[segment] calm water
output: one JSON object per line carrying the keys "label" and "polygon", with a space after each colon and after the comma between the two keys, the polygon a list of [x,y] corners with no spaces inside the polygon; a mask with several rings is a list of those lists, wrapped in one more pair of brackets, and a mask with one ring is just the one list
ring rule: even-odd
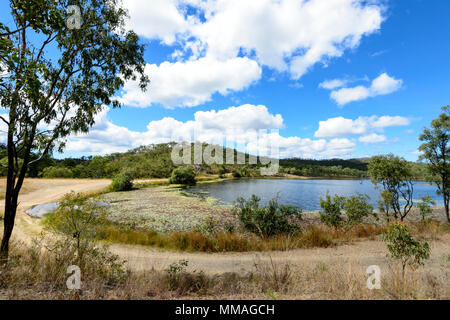
{"label": "calm water", "polygon": [[[295,180],[273,179],[244,179],[240,180],[234,180],[217,183],[200,184],[190,188],[186,191],[205,197],[212,197],[218,199],[226,205],[230,205],[239,197],[249,198],[253,194],[258,195],[265,203],[278,195],[280,203],[300,206],[303,210],[312,211],[320,209],[319,203],[321,195],[323,198],[329,189],[331,195],[337,194],[343,196],[349,196],[359,192],[370,196],[372,205],[376,208],[376,203],[379,198],[379,191],[374,189],[373,184],[368,180]],[[418,182],[414,184],[414,199],[418,199],[423,196],[429,195],[441,205],[440,199],[436,194],[436,187],[430,185],[426,183]]]}

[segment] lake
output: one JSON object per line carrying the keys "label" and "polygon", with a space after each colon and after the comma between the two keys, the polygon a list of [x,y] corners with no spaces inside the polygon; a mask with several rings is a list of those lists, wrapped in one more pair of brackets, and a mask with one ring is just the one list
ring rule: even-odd
{"label": "lake", "polygon": [[[239,197],[249,198],[252,194],[259,196],[265,204],[278,195],[280,203],[299,206],[306,211],[314,211],[320,209],[320,197],[324,197],[329,189],[331,195],[337,194],[343,196],[351,196],[358,192],[369,195],[371,199],[371,203],[376,209],[379,196],[379,190],[376,190],[370,180],[320,180],[316,179],[306,180],[270,179],[240,179],[214,183],[199,184],[185,190],[190,193],[203,197],[212,197],[217,199],[224,205],[229,206]],[[416,182],[414,185],[414,199],[419,199],[423,196],[429,195],[441,205],[442,201],[440,197],[436,195],[436,187],[423,182]]]}

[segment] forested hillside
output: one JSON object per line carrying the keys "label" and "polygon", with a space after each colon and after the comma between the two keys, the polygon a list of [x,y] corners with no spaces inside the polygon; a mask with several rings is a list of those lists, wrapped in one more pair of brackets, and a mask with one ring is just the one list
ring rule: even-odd
{"label": "forested hillside", "polygon": [[[28,177],[61,178],[111,178],[119,174],[126,172],[134,178],[168,178],[175,167],[171,159],[172,149],[175,143],[165,143],[138,147],[123,153],[115,153],[104,156],[58,159],[47,157],[37,166],[29,168]],[[367,177],[367,164],[370,159],[355,159],[345,160],[341,159],[319,160],[295,158],[280,160],[280,173],[300,176],[317,177],[349,177],[362,178]],[[259,169],[261,165],[249,164],[249,155],[245,154],[245,164],[236,165],[209,165],[205,164],[193,166],[197,174],[215,174],[222,175],[230,173],[237,177],[254,177],[259,176]],[[5,147],[0,144],[0,175],[5,177],[7,161],[7,152]],[[425,175],[425,164],[419,163],[412,163],[413,171],[417,179],[423,179]],[[238,152],[234,150],[235,158],[237,158]],[[224,164],[226,153],[224,151]],[[208,145],[204,144],[203,149]]]}

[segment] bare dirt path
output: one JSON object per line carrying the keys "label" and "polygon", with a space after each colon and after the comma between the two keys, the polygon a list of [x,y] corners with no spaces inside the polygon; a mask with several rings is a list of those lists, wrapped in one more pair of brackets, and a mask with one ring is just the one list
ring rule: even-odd
{"label": "bare dirt path", "polygon": [[[377,265],[387,268],[386,247],[383,242],[365,240],[330,248],[300,249],[284,252],[261,252],[239,253],[216,253],[212,254],[198,253],[169,252],[140,246],[112,245],[111,250],[128,261],[128,266],[133,270],[165,270],[170,264],[186,259],[189,263],[188,271],[202,271],[208,274],[220,274],[228,272],[245,273],[255,270],[255,264],[269,263],[273,262],[278,265],[288,263],[294,265],[301,266],[324,264],[328,266],[346,264],[359,267],[363,273],[369,265]],[[437,240],[431,242],[432,255],[427,264],[427,272],[439,272],[444,265],[448,267],[448,255],[450,255],[450,234],[444,234]]]}
{"label": "bare dirt path", "polygon": [[[348,264],[357,267],[363,272],[367,266],[376,264],[382,266],[386,266],[386,251],[384,243],[380,241],[370,241],[366,240],[331,248],[303,249],[281,252],[260,253],[255,252],[245,253],[217,253],[213,254],[173,252],[154,249],[147,247],[116,244],[111,245],[111,250],[126,260],[130,270],[161,270],[166,269],[168,265],[186,259],[189,263],[189,270],[203,271],[208,274],[216,274],[228,272],[244,273],[255,269],[255,263],[268,262],[272,261],[277,264],[290,263],[296,265],[315,265],[322,263],[327,265]],[[57,201],[64,195],[72,191],[77,192],[89,192],[101,190],[110,184],[110,180],[54,179],[27,179],[25,185],[25,193],[21,194],[16,227],[14,231],[13,239],[27,242],[39,233],[41,229],[38,219],[29,216],[24,212],[33,206]],[[439,240],[431,241],[432,255],[427,267],[427,272],[442,270],[443,265],[448,266],[448,255],[450,255],[450,234],[440,236]],[[0,191],[4,184],[4,181],[0,181]],[[3,204],[1,204],[0,210],[3,210]]]}
{"label": "bare dirt path", "polygon": [[[27,242],[34,236],[40,233],[41,227],[39,224],[39,219],[33,218],[25,213],[27,210],[36,205],[49,203],[58,201],[66,194],[72,192],[90,192],[99,191],[110,185],[110,180],[106,179],[97,180],[79,179],[26,179],[24,183],[23,190],[19,196],[19,204],[17,214],[16,223],[13,234],[13,240],[19,240]],[[0,191],[4,193],[5,184],[5,180],[0,180]],[[4,206],[3,201],[1,201],[0,210],[3,214]]]}

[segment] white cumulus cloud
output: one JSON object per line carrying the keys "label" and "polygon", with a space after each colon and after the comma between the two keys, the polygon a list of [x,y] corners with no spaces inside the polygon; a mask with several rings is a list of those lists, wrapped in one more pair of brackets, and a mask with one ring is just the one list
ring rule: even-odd
{"label": "white cumulus cloud", "polygon": [[351,88],[344,88],[337,90],[332,91],[330,97],[338,103],[338,105],[342,106],[351,102],[358,101],[366,99],[370,97],[375,97],[381,95],[386,95],[394,92],[398,90],[402,87],[403,81],[400,79],[396,79],[390,76],[386,73],[380,74],[380,76],[373,80],[370,87],[362,86],[358,86]]}
{"label": "white cumulus cloud", "polygon": [[325,121],[319,121],[319,129],[316,131],[314,136],[318,138],[330,138],[357,135],[366,135],[370,133],[375,133],[372,131],[382,131],[384,128],[396,126],[406,126],[410,124],[411,120],[407,118],[399,116],[373,116],[369,117],[359,117],[355,120],[342,117],[331,118]]}
{"label": "white cumulus cloud", "polygon": [[134,147],[156,143],[190,141],[198,141],[219,144],[226,142],[228,146],[231,141],[237,148],[245,144],[246,149],[240,150],[261,155],[270,155],[269,150],[271,146],[279,146],[279,157],[328,158],[349,157],[355,146],[354,142],[346,138],[341,139],[335,138],[330,140],[302,138],[294,136],[284,137],[277,130],[284,127],[282,115],[277,114],[271,114],[265,106],[244,105],[221,110],[199,111],[195,113],[194,120],[184,122],[168,117],[148,123],[146,131],[140,132],[130,130],[125,127],[115,125],[107,117],[107,109],[97,115],[96,123],[89,133],[72,136],[68,139],[66,151],[96,154],[106,154],[114,152],[122,152]]}
{"label": "white cumulus cloud", "polygon": [[262,71],[258,64],[252,60],[244,57],[242,58],[235,58],[223,61],[209,58],[202,58],[198,60],[182,62],[164,62],[158,66],[154,64],[148,64],[145,70],[146,74],[150,77],[151,81],[149,88],[144,93],[139,87],[138,83],[133,81],[126,83],[124,87],[121,96],[117,98],[125,105],[139,107],[146,107],[154,103],[159,103],[167,107],[186,106],[195,106],[211,100],[212,95],[217,92],[223,95],[227,94],[231,91],[239,91],[249,86],[254,82],[260,79]]}
{"label": "white cumulus cloud", "polygon": [[377,134],[375,133],[373,133],[368,135],[360,137],[359,140],[361,142],[369,144],[370,143],[379,143],[384,142],[387,140],[386,136]]}
{"label": "white cumulus cloud", "polygon": [[263,66],[282,72],[287,72],[294,79],[299,79],[317,63],[327,63],[330,59],[342,56],[345,50],[356,48],[363,37],[378,31],[383,20],[383,6],[376,1],[352,0],[202,0],[156,0],[147,5],[138,0],[124,0],[124,6],[129,9],[130,19],[128,27],[132,28],[140,35],[152,40],[157,40],[173,49],[172,56],[178,63],[165,62],[158,66],[152,64],[147,68],[152,84],[147,94],[138,94],[135,84],[127,85],[123,93],[125,102],[142,107],[158,102],[170,107],[179,106],[194,106],[209,100],[212,94],[217,92],[223,95],[246,88],[249,84],[260,79]]}
{"label": "white cumulus cloud", "polygon": [[344,79],[335,79],[331,80],[326,80],[319,84],[319,88],[323,88],[329,90],[331,90],[342,87],[346,85],[347,85],[348,81]]}

